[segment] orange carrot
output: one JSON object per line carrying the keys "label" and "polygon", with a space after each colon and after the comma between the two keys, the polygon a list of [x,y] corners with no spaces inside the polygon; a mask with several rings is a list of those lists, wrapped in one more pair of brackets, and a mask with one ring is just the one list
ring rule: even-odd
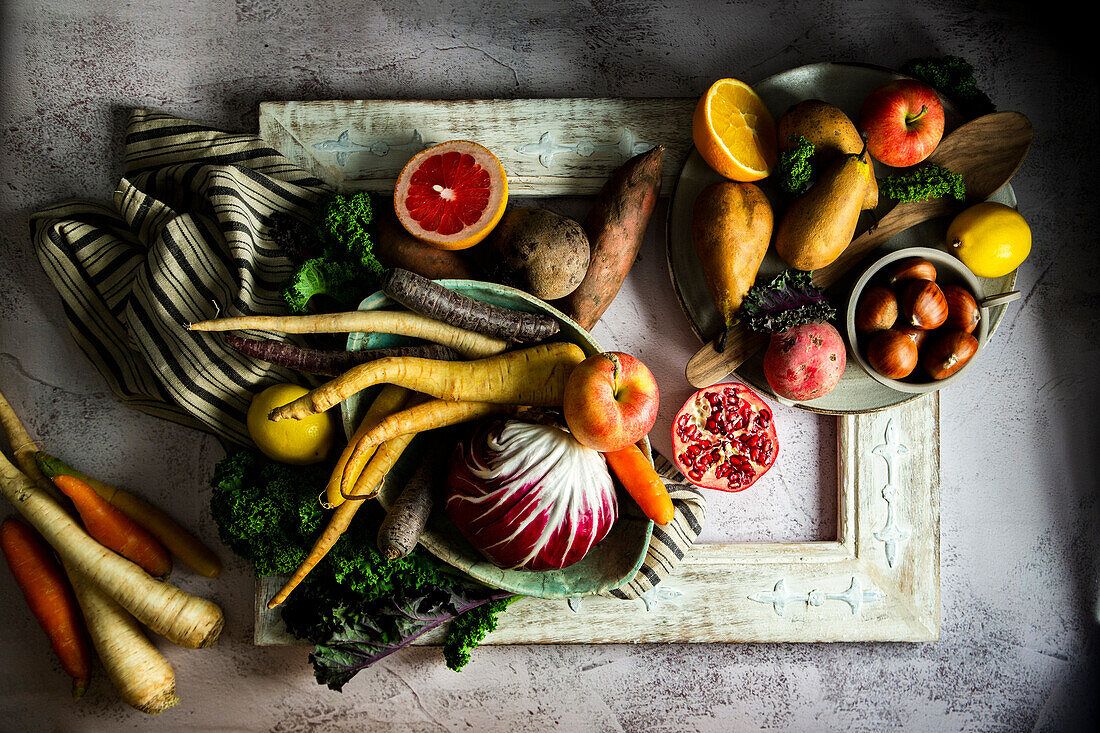
{"label": "orange carrot", "polygon": [[664,525],[671,521],[674,515],[674,507],[666,487],[653,467],[646,459],[642,452],[636,445],[632,444],[620,450],[603,454],[607,463],[627,491],[646,515],[657,524]]}
{"label": "orange carrot", "polygon": [[10,516],[0,524],[0,547],[29,607],[48,637],[52,647],[66,673],[73,679],[72,692],[74,699],[80,699],[87,687],[91,670],[92,656],[87,633],[73,593],[69,587],[62,570],[49,548],[27,524]]}
{"label": "orange carrot", "polygon": [[74,476],[62,474],[53,477],[54,484],[72,500],[88,533],[100,543],[142,567],[146,572],[155,577],[165,577],[171,572],[171,560],[166,550],[144,529],[102,498],[85,482]]}

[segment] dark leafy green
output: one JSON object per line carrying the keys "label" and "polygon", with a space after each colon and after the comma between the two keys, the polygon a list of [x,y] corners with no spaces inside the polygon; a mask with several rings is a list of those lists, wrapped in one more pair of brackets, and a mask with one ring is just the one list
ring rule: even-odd
{"label": "dark leafy green", "polygon": [[812,272],[788,269],[775,278],[766,286],[754,285],[743,300],[740,317],[751,330],[766,333],[778,333],[806,323],[820,323],[833,319],[836,313],[823,291],[812,284]]}
{"label": "dark leafy green", "polygon": [[996,107],[988,96],[978,88],[972,65],[962,58],[957,56],[948,55],[939,57],[914,58],[904,63],[901,68],[902,73],[921,80],[955,103],[956,107],[969,119],[996,111]]}
{"label": "dark leafy green", "polygon": [[777,183],[782,190],[793,195],[799,195],[809,189],[814,177],[812,158],[815,149],[813,144],[803,136],[799,136],[792,146],[780,152],[778,158],[775,175]]}
{"label": "dark leafy green", "polygon": [[353,307],[364,296],[378,287],[385,269],[374,255],[372,242],[367,229],[374,215],[369,194],[359,193],[349,196],[334,193],[320,202],[315,213],[315,223],[311,237],[297,228],[286,226],[280,235],[289,256],[300,263],[299,268],[284,287],[284,297],[292,312],[305,312],[316,307],[313,297],[322,296],[334,301],[339,308]]}
{"label": "dark leafy green", "polygon": [[930,199],[950,197],[960,201],[966,198],[965,184],[961,176],[941,166],[926,162],[907,172],[886,177],[880,184],[880,192],[887,197],[900,201],[921,201]]}
{"label": "dark leafy green", "polygon": [[[386,562],[374,547],[381,516],[372,502],[360,510],[349,527],[324,558],[282,606],[282,616],[291,635],[317,645],[312,659],[318,682],[339,690],[357,671],[384,656],[405,646],[424,633],[451,621],[444,648],[457,650],[445,660],[456,672],[469,660],[469,652],[496,626],[496,618],[516,596],[488,588],[460,574],[418,549],[406,557]],[[256,451],[240,449],[230,453],[216,465],[212,481],[211,511],[223,541],[237,554],[253,562],[257,575],[288,574],[298,567],[322,529],[326,517],[318,500],[332,467],[328,465],[297,467],[273,462]],[[478,608],[477,615],[467,619],[463,614]]]}
{"label": "dark leafy green", "polygon": [[353,610],[344,610],[337,617],[342,625],[323,643],[319,643],[310,657],[317,681],[337,691],[360,670],[412,643],[421,636],[450,621],[451,625],[444,649],[456,649],[454,654],[444,654],[448,667],[458,671],[469,661],[469,650],[477,646],[491,627],[495,628],[497,616],[517,597],[473,583],[456,581],[449,589],[430,587],[418,592],[400,591],[392,596]]}

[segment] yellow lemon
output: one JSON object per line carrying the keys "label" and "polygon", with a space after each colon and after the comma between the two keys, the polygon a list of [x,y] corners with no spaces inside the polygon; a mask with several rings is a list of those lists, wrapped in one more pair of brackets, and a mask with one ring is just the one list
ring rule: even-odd
{"label": "yellow lemon", "polygon": [[271,410],[289,403],[307,393],[307,388],[292,384],[278,384],[267,388],[253,397],[247,415],[247,426],[252,439],[260,450],[271,459],[282,463],[304,465],[315,463],[324,459],[331,448],[336,432],[335,419],[328,413],[315,414],[301,420],[285,419],[275,423],[267,418]]}
{"label": "yellow lemon", "polygon": [[984,202],[975,205],[958,214],[949,226],[946,241],[960,259],[979,277],[995,278],[1004,276],[1016,269],[1030,253],[1032,241],[1031,231],[1026,221],[1014,208],[1001,203]]}

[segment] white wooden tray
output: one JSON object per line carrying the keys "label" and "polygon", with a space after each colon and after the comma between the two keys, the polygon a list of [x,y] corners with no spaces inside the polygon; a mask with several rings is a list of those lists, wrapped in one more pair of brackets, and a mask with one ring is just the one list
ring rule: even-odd
{"label": "white wooden tray", "polygon": [[[932,394],[880,413],[838,417],[838,536],[835,541],[696,545],[677,572],[637,602],[591,596],[573,603],[525,598],[511,606],[485,644],[566,643],[845,641],[925,641],[939,638],[939,397]],[[694,99],[527,100],[283,102],[260,105],[260,135],[287,157],[342,190],[388,190],[405,162],[428,143],[467,138],[488,146],[502,160],[515,196],[594,195],[611,171],[634,154],[656,143],[665,145],[666,196],[690,147],[690,121]],[[281,585],[281,578],[263,578],[257,583],[255,644],[297,643],[283,629],[277,611],[267,611],[266,602]],[[439,642],[438,632],[417,641],[426,644]]]}

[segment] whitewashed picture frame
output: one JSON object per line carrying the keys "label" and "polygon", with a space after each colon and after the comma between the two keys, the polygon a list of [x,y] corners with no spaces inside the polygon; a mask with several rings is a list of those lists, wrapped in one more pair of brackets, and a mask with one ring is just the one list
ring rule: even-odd
{"label": "whitewashed picture frame", "polygon": [[[836,540],[790,543],[696,544],[679,569],[644,598],[632,601],[593,596],[567,602],[526,598],[511,606],[485,644],[571,643],[925,641],[938,639],[940,624],[939,551],[940,432],[938,392],[881,412],[838,417],[838,527]],[[270,102],[260,107],[260,135],[289,159],[342,190],[388,190],[407,159],[433,140],[474,139],[496,152],[508,173],[512,196],[595,195],[613,169],[648,145],[665,144],[663,192],[670,192],[692,143],[688,132],[695,99],[539,99],[527,100]],[[255,644],[297,644],[283,629],[277,611],[267,611],[266,602],[282,584],[281,578],[262,578],[256,588]],[[442,631],[420,638],[417,643],[438,644]]]}

